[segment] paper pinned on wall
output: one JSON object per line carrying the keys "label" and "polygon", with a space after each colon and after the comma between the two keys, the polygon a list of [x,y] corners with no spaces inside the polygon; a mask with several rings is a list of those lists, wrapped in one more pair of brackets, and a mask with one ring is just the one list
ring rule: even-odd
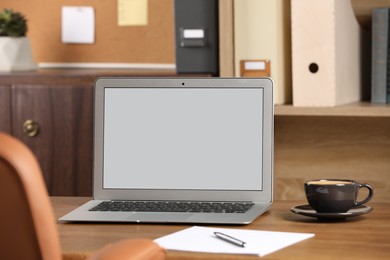
{"label": "paper pinned on wall", "polygon": [[148,24],[148,1],[146,0],[118,0],[118,25],[121,26],[144,26]]}
{"label": "paper pinned on wall", "polygon": [[95,16],[93,7],[79,7],[64,6],[62,9],[62,43],[73,43],[90,44],[94,43],[95,33]]}

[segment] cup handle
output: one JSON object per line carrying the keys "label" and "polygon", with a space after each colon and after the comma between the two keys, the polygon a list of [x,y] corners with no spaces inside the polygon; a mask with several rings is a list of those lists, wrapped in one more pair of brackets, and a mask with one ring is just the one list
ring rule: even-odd
{"label": "cup handle", "polygon": [[369,192],[368,196],[363,200],[359,202],[356,201],[355,204],[355,206],[358,206],[366,203],[371,200],[372,196],[373,198],[373,193],[374,193],[373,189],[370,185],[366,184],[358,184],[358,188],[360,189],[361,188],[367,188]]}

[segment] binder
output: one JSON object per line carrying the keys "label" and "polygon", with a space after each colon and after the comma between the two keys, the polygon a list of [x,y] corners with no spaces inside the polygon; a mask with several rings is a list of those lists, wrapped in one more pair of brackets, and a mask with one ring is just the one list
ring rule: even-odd
{"label": "binder", "polygon": [[374,8],[372,11],[372,65],[371,78],[372,82],[371,87],[371,99],[372,103],[390,103],[390,93],[387,91],[390,91],[390,82],[388,77],[389,69],[389,60],[390,56],[389,47],[389,8]]}
{"label": "binder", "polygon": [[362,60],[361,49],[362,43],[361,38],[363,34],[354,14],[350,0],[291,0],[292,49],[293,101],[293,106],[335,106],[360,101],[362,97],[362,83],[361,72]]}
{"label": "binder", "polygon": [[243,77],[259,75],[264,75],[260,73],[243,73],[241,68],[242,62],[254,60],[268,60],[270,65],[269,72],[269,76],[274,82],[274,104],[280,104],[291,103],[292,99],[291,60],[291,42],[290,11],[290,0],[240,0],[234,2],[234,46],[235,76],[238,77],[243,76]]}
{"label": "binder", "polygon": [[218,4],[217,0],[174,0],[175,31],[175,47],[176,69],[177,73],[209,73],[217,76],[219,72],[218,39]]}

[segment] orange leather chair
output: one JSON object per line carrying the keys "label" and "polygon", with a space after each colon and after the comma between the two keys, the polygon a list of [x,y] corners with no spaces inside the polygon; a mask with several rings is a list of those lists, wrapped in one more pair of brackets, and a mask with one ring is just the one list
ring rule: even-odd
{"label": "orange leather chair", "polygon": [[[38,162],[32,152],[20,141],[4,133],[0,133],[0,213],[0,259],[46,259],[51,260],[62,259],[59,237],[57,231],[56,222]],[[105,246],[90,258],[93,259],[165,259],[165,250],[160,247],[151,240],[143,239],[129,239]]]}

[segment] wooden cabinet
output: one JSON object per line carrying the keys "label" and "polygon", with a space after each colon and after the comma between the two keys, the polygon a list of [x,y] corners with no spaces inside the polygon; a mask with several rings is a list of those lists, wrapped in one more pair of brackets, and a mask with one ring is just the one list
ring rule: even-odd
{"label": "wooden cabinet", "polygon": [[[78,85],[60,85],[49,84],[45,85],[11,85],[12,134],[30,147],[35,153],[40,163],[49,193],[53,195],[81,195],[86,196],[91,195],[92,151],[92,91],[92,84]],[[36,130],[32,129],[35,123]]]}
{"label": "wooden cabinet", "polygon": [[305,199],[303,184],[305,180],[321,178],[338,178],[353,179],[371,184],[375,190],[373,201],[381,202],[390,200],[390,181],[389,177],[390,169],[390,105],[377,105],[363,102],[344,106],[320,108],[306,107],[294,107],[290,105],[275,106],[275,199]]}
{"label": "wooden cabinet", "polygon": [[0,83],[0,131],[10,133],[11,129],[11,120],[10,93],[10,89],[8,85],[1,85]]}
{"label": "wooden cabinet", "polygon": [[[36,156],[41,166],[49,194],[55,196],[92,196],[92,174],[93,124],[93,87],[96,77],[103,76],[175,76],[173,71],[105,71],[75,70],[43,71],[16,73],[0,73],[0,131],[9,133],[27,144]],[[30,129],[36,126],[40,129],[36,135],[26,133],[26,128]]]}
{"label": "wooden cabinet", "polygon": [[32,84],[12,84],[0,86],[0,130],[11,134],[27,144],[34,153],[40,163],[49,194],[54,195],[71,195],[90,196],[92,192],[92,143],[93,139],[92,122],[92,97],[93,89],[91,83],[70,85],[53,82],[45,84]]}

